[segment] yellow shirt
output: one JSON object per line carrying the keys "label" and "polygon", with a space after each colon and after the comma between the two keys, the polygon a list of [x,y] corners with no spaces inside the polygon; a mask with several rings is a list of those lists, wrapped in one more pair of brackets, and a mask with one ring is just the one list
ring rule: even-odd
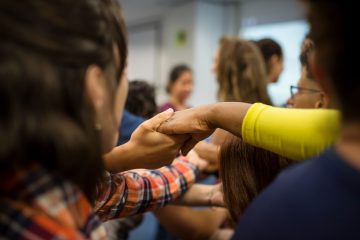
{"label": "yellow shirt", "polygon": [[341,121],[339,112],[335,110],[303,109],[291,109],[271,107],[260,103],[256,103],[251,106],[244,119],[242,129],[242,136],[244,141],[252,145],[271,151],[288,158],[295,160],[303,160],[317,155],[330,145],[334,143],[339,136],[340,124]]}

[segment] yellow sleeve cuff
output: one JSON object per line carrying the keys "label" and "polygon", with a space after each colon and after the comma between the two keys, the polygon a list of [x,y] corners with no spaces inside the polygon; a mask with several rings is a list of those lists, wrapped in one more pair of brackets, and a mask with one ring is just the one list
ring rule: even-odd
{"label": "yellow sleeve cuff", "polygon": [[271,107],[260,103],[256,103],[251,106],[244,119],[242,129],[242,136],[244,141],[252,145],[271,151],[288,158],[295,160],[301,160],[316,156],[330,145],[334,143],[338,137],[341,121],[339,112],[335,110],[301,109],[291,109]]}

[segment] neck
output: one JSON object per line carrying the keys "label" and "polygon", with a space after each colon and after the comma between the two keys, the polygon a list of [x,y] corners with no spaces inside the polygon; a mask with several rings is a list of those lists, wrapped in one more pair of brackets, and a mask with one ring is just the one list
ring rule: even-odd
{"label": "neck", "polygon": [[359,170],[360,170],[360,123],[354,122],[352,123],[344,123],[340,135],[340,141],[336,144],[336,148],[339,153],[344,157],[345,161],[349,163],[350,165]]}
{"label": "neck", "polygon": [[185,101],[177,98],[175,96],[171,96],[170,99],[170,103],[176,107],[178,109],[182,109],[186,108],[185,103]]}

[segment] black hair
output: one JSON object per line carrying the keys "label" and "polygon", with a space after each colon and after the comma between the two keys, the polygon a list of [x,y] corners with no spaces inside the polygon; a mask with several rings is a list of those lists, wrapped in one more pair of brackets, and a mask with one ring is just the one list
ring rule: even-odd
{"label": "black hair", "polygon": [[334,0],[302,0],[308,4],[307,15],[310,25],[310,36],[313,40],[316,47],[316,58],[318,65],[322,67],[326,72],[332,84],[341,108],[344,121],[360,120],[359,96],[360,92],[360,81],[354,80],[354,74],[358,68],[358,64],[356,59],[358,51],[356,47],[358,45],[356,35],[358,31],[351,23],[356,22],[358,17],[358,9],[354,7],[352,2],[347,0],[342,1]]}
{"label": "black hair", "polygon": [[279,43],[272,39],[268,38],[264,38],[255,42],[259,48],[262,54],[267,67],[267,71],[269,72],[270,70],[269,61],[273,55],[280,57],[278,58],[283,58],[283,52],[281,47]]}
{"label": "black hair", "polygon": [[[94,126],[94,112],[85,94],[85,74],[90,65],[95,64],[102,68],[106,74],[109,93],[114,101],[115,90],[126,63],[127,52],[126,48],[127,44],[125,29],[119,5],[111,0],[64,0],[60,1],[34,0],[15,1],[11,0],[1,0],[0,5],[0,141],[0,153],[1,175],[7,170],[36,164],[75,183],[90,198],[94,197],[96,184],[103,175],[103,164],[100,137]],[[118,52],[113,51],[115,45]],[[120,61],[115,60],[117,54]]]}
{"label": "black hair", "polygon": [[157,112],[157,106],[155,96],[155,88],[144,80],[134,80],[129,83],[128,97],[126,101],[125,108],[130,112],[135,115],[140,116],[146,119],[153,117]]}
{"label": "black hair", "polygon": [[182,64],[174,66],[170,72],[169,77],[168,83],[166,87],[167,94],[168,93],[170,93],[171,89],[171,88],[173,85],[179,78],[183,73],[187,72],[191,72],[191,68],[188,66],[184,64]]}

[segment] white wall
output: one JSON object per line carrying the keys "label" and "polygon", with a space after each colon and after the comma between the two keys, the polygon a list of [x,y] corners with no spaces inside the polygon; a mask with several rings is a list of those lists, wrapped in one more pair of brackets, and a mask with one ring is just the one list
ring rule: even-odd
{"label": "white wall", "polygon": [[129,65],[128,74],[129,80],[141,79],[145,79],[154,85],[159,85],[158,72],[158,64],[155,63],[159,60],[158,38],[159,30],[156,24],[149,24],[143,26],[140,28],[136,28],[129,31],[128,38],[129,46],[129,50],[128,67]]}
{"label": "white wall", "polygon": [[218,46],[219,39],[223,35],[224,23],[223,25],[224,15],[224,10],[222,6],[218,4],[214,4],[203,2],[198,2],[196,8],[197,12],[196,17],[195,33],[194,52],[194,76],[195,82],[193,95],[190,100],[190,104],[193,106],[216,102],[216,98],[217,86],[215,77],[211,70],[213,60],[213,56]]}
{"label": "white wall", "polygon": [[[161,65],[160,75],[161,83],[158,90],[157,94],[158,98],[158,103],[160,104],[166,100],[167,96],[165,92],[165,88],[167,81],[169,72],[174,65],[183,63],[189,65],[190,67],[194,67],[194,33],[195,31],[194,26],[196,11],[196,3],[191,2],[172,9],[166,13],[164,17],[163,16],[162,26],[161,59],[159,64]],[[177,46],[175,40],[175,36],[177,31],[185,31],[187,35],[187,43],[183,46]]]}

